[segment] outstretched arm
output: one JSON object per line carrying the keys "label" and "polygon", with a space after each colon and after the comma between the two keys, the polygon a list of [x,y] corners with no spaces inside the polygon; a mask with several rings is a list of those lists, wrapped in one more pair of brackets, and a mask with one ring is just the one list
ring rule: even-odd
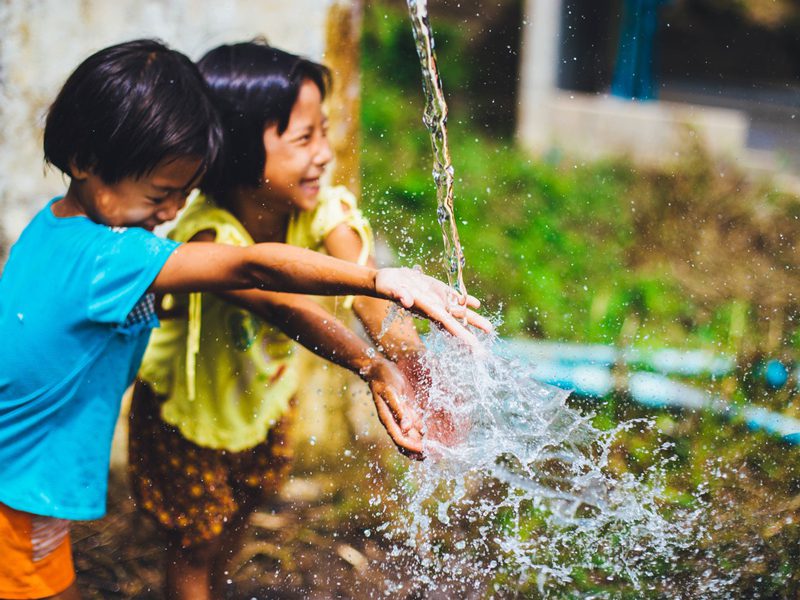
{"label": "outstretched arm", "polygon": [[449,288],[441,282],[410,269],[375,269],[357,265],[286,244],[264,243],[243,248],[210,242],[184,243],[174,251],[151,286],[150,291],[159,293],[232,290],[254,288],[277,291],[323,295],[361,295],[389,299],[418,314],[437,322],[448,331],[474,346],[478,345],[474,335],[467,330],[459,319],[465,318],[467,322],[487,331],[491,330],[491,323],[470,309],[479,307],[478,299],[470,297],[466,306],[452,311],[449,305]]}
{"label": "outstretched arm", "polygon": [[256,314],[278,327],[286,334],[316,354],[359,375],[370,387],[379,418],[390,436],[401,452],[414,458],[422,458],[422,440],[420,419],[410,402],[414,397],[414,390],[395,365],[379,354],[370,355],[369,347],[363,340],[310,298],[298,295],[256,290],[218,292],[223,299]]}

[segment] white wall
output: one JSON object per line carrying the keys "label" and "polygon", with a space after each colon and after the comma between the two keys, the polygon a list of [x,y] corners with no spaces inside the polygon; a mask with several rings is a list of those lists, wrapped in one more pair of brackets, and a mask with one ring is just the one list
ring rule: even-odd
{"label": "white wall", "polygon": [[744,158],[747,133],[749,124],[745,114],[736,110],[657,101],[633,102],[598,94],[586,94],[558,89],[559,68],[566,60],[561,55],[561,20],[565,7],[562,0],[525,0],[521,54],[517,136],[521,144],[536,154],[543,154],[554,148],[576,157],[593,160],[608,156],[624,155],[643,163],[662,163],[674,160],[685,148],[685,136],[699,134],[712,153],[740,160]]}

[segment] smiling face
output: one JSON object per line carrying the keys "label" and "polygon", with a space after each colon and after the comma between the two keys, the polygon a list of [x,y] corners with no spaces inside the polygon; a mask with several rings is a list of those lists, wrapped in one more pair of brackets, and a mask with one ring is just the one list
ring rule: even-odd
{"label": "smiling face", "polygon": [[96,222],[115,227],[140,227],[152,231],[156,226],[173,219],[185,203],[187,196],[199,178],[200,159],[180,158],[162,162],[150,173],[140,178],[125,178],[115,184],[107,184],[98,176],[90,172],[73,168],[73,184],[63,202],[73,206],[63,214],[84,214]]}
{"label": "smiling face", "polygon": [[280,135],[277,124],[271,124],[265,129],[263,137],[266,156],[263,190],[265,203],[274,210],[310,210],[316,206],[320,185],[320,178],[333,155],[327,138],[327,119],[322,108],[322,98],[319,88],[311,80],[305,80],[301,86],[295,103],[292,109],[286,130]]}

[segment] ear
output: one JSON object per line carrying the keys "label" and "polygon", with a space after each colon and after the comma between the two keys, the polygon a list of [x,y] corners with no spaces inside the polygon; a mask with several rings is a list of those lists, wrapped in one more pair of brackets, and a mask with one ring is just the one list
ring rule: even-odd
{"label": "ear", "polygon": [[78,167],[73,158],[68,161],[70,172],[69,174],[72,179],[77,180],[85,180],[91,174],[89,170]]}

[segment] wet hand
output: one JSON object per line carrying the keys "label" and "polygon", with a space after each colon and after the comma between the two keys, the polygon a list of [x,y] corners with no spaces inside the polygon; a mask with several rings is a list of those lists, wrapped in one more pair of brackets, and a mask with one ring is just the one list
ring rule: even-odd
{"label": "wet hand", "polygon": [[489,321],[472,310],[479,307],[481,303],[475,297],[467,295],[462,304],[454,300],[455,294],[449,286],[416,270],[404,268],[379,269],[376,278],[376,291],[383,296],[398,303],[408,310],[439,324],[447,331],[465,342],[472,348],[481,348],[476,336],[465,327],[464,321],[488,333],[493,329]]}
{"label": "wet hand", "polygon": [[423,427],[424,437],[428,440],[427,457],[436,456],[437,452],[437,444],[449,448],[454,448],[465,439],[471,428],[471,424],[469,418],[465,416],[463,410],[464,400],[454,391],[449,391],[447,382],[439,382],[439,386],[445,385],[445,391],[439,395],[451,399],[448,406],[432,406],[429,395],[433,381],[430,370],[419,357],[409,356],[399,359],[396,363],[405,376],[412,384],[416,393],[415,400],[415,405],[423,414]]}
{"label": "wet hand", "polygon": [[423,460],[422,435],[422,419],[413,406],[414,391],[413,387],[394,364],[383,358],[377,358],[372,361],[369,366],[361,371],[362,378],[369,384],[380,420],[400,452],[409,457],[418,460]]}

